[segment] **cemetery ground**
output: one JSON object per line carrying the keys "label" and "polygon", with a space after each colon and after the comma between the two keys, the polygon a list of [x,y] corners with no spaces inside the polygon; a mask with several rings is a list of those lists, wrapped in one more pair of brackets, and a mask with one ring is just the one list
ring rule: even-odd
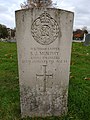
{"label": "cemetery ground", "polygon": [[[70,73],[70,77],[68,97],[68,111],[67,115],[60,118],[61,117],[55,117],[37,118],[24,118],[23,120],[90,120],[90,47],[88,46],[83,46],[83,43],[73,43],[72,48],[71,67]],[[17,54],[16,43],[8,43],[0,42],[0,120],[22,120],[20,115],[20,104],[19,88],[19,84],[18,69],[17,58]]]}

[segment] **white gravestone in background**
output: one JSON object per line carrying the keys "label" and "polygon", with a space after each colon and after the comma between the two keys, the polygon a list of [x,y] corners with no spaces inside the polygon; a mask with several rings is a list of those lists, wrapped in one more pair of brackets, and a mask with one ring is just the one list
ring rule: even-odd
{"label": "white gravestone in background", "polygon": [[66,11],[58,9],[46,8],[48,9],[40,8],[31,8],[33,9],[28,9],[16,11],[16,33],[17,39],[18,57],[19,73],[20,93],[21,107],[21,111],[22,117],[29,116],[33,117],[34,116],[53,116],[51,115],[59,116],[66,113],[67,111],[67,101],[69,77],[70,65],[70,57],[71,51],[73,20],[73,13],[71,12]]}

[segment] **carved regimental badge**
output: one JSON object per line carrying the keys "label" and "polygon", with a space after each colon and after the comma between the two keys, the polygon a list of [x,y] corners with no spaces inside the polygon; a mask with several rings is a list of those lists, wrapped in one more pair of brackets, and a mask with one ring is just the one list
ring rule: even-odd
{"label": "carved regimental badge", "polygon": [[55,41],[56,39],[59,35],[59,27],[57,22],[45,11],[45,12],[40,15],[40,17],[39,17],[35,20],[34,21],[31,27],[31,32],[33,37],[39,44],[44,45],[48,45]]}

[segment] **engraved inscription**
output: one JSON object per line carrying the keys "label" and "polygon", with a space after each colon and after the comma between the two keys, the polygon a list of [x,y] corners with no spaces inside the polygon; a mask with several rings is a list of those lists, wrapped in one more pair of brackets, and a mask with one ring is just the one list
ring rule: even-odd
{"label": "engraved inscription", "polygon": [[47,65],[43,65],[43,72],[45,73],[41,74],[36,74],[36,78],[41,76],[42,78],[43,76],[44,86],[44,90],[42,91],[46,92],[46,85],[47,77],[53,77],[53,74],[47,74],[47,73],[46,69]]}
{"label": "engraved inscription", "polygon": [[58,63],[67,64],[68,60],[67,58],[65,59],[64,57],[64,59],[60,56],[61,52],[60,48],[58,47],[46,47],[48,48],[44,47],[31,47],[29,53],[29,58],[28,59],[24,58],[26,59],[22,59],[22,63],[30,63],[28,64],[33,63],[33,64],[36,63],[47,64],[51,64],[56,63],[54,64]]}
{"label": "engraved inscription", "polygon": [[39,44],[44,45],[48,45],[55,41],[59,35],[59,28],[58,24],[50,15],[50,13],[49,15],[46,11],[39,16],[41,17],[39,17],[35,20],[34,21],[31,27],[31,32],[33,37]]}

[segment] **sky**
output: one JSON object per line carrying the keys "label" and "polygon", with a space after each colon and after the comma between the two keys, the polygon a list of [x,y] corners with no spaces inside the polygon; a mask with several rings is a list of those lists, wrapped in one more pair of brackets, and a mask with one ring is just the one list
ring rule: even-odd
{"label": "sky", "polygon": [[[79,29],[77,28],[82,29],[83,27],[87,27],[88,28],[86,29],[90,31],[90,8],[89,10],[90,6],[90,0],[53,0],[53,4],[54,3],[58,4],[55,6],[61,9],[68,10],[74,12],[74,27],[72,28],[77,29]],[[25,0],[0,0],[0,24],[1,24],[5,25],[10,28],[14,28],[15,26],[15,11],[21,9],[20,7],[21,3],[25,2]]]}

